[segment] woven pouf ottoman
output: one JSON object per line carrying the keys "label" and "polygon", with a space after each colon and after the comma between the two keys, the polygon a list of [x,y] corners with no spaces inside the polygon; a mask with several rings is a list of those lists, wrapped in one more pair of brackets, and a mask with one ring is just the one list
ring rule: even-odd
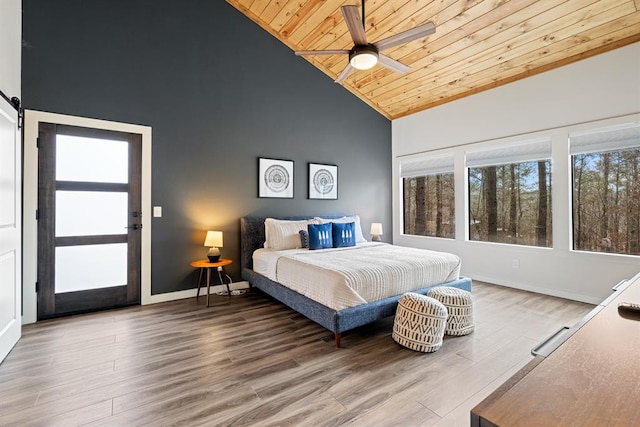
{"label": "woven pouf ottoman", "polygon": [[434,352],[441,348],[446,325],[447,311],[443,304],[433,298],[415,293],[406,293],[401,296],[398,304],[393,327],[392,338],[401,345],[413,350],[423,352]]}
{"label": "woven pouf ottoman", "polygon": [[444,286],[432,288],[428,291],[427,295],[441,302],[447,308],[448,316],[445,332],[446,335],[460,336],[469,334],[474,331],[472,296],[470,292],[461,289]]}

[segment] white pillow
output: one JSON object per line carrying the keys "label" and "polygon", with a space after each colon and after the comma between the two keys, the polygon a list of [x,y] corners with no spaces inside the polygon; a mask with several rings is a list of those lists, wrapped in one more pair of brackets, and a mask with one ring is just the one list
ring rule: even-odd
{"label": "white pillow", "polygon": [[316,224],[320,223],[316,219],[304,220],[280,220],[272,218],[267,218],[265,221],[265,235],[266,241],[263,247],[278,250],[301,248],[301,244],[299,232],[301,230],[307,230],[307,224]]}
{"label": "white pillow", "polygon": [[322,223],[333,222],[340,223],[344,223],[355,222],[356,243],[360,243],[367,242],[363,235],[361,227],[360,218],[358,215],[354,215],[350,216],[345,216],[340,218],[332,219],[318,217],[314,218]]}

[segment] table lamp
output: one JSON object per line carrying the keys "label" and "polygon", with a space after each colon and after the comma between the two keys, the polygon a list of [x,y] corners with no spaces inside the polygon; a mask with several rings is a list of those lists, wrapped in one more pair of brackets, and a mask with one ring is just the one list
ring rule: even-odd
{"label": "table lamp", "polygon": [[207,231],[206,239],[203,245],[210,248],[207,254],[210,263],[214,263],[219,261],[220,255],[219,247],[223,247],[223,231]]}
{"label": "table lamp", "polygon": [[377,241],[377,242],[381,241],[381,237],[380,237],[383,233],[382,224],[380,223],[372,223],[371,226],[370,232],[372,236],[372,241]]}

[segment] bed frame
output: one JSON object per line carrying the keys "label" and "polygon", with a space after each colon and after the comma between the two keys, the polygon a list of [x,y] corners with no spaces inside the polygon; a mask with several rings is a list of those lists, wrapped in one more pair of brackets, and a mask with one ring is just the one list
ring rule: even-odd
{"label": "bed frame", "polygon": [[[252,270],[252,255],[255,250],[263,246],[265,239],[264,221],[267,217],[242,217],[241,222],[241,274],[243,279],[249,282],[251,286],[257,288],[334,333],[336,349],[340,347],[341,333],[389,316],[394,315],[401,295],[394,296],[377,301],[339,310],[335,310],[323,305],[264,276]],[[412,291],[421,294],[426,294],[431,287],[438,286],[450,286],[471,291],[471,278],[461,278],[457,280]],[[309,216],[300,217],[279,217],[276,219],[297,220],[314,218]],[[322,215],[323,219],[339,218],[345,215],[333,216]]]}

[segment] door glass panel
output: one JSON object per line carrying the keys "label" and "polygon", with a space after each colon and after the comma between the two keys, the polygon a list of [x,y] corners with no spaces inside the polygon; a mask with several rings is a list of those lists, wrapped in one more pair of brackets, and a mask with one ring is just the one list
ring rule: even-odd
{"label": "door glass panel", "polygon": [[128,183],[128,142],[63,135],[57,134],[56,139],[56,180],[67,181],[97,182]]}
{"label": "door glass panel", "polygon": [[99,192],[77,191],[56,191],[56,220],[55,231],[56,237],[71,236],[126,234],[128,205],[128,192]]}
{"label": "door glass panel", "polygon": [[121,243],[117,244],[89,245],[77,246],[57,247],[55,251],[55,293],[60,293],[127,285],[127,243]]}

